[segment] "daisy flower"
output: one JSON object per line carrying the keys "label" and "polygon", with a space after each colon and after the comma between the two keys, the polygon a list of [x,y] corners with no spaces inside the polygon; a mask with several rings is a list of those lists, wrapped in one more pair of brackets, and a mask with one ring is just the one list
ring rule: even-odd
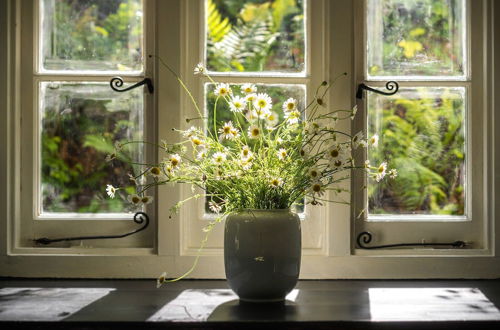
{"label": "daisy flower", "polygon": [[323,196],[325,192],[325,188],[323,184],[320,181],[316,181],[312,183],[308,190],[309,193],[313,195],[313,197],[319,197]]}
{"label": "daisy flower", "polygon": [[271,178],[270,182],[269,182],[271,186],[271,187],[276,188],[281,187],[283,184],[283,179],[279,178]]}
{"label": "daisy flower", "polygon": [[151,167],[149,171],[149,174],[154,177],[157,178],[162,174],[161,169],[158,167]]}
{"label": "daisy flower", "polygon": [[206,149],[204,148],[203,148],[198,152],[197,157],[197,159],[201,160],[202,159],[206,158],[208,153]]}
{"label": "daisy flower", "polygon": [[151,196],[145,196],[141,197],[141,203],[145,204],[149,204],[153,201],[153,197]]}
{"label": "daisy flower", "polygon": [[201,63],[198,63],[194,69],[194,74],[204,74],[206,73],[206,69],[203,64],[203,63],[199,62]]}
{"label": "daisy flower", "polygon": [[287,121],[288,124],[293,125],[298,123],[301,115],[299,111],[295,110],[293,111],[287,112],[285,113],[285,117]]}
{"label": "daisy flower", "polygon": [[192,126],[187,130],[183,131],[182,134],[184,137],[188,137],[188,138],[192,136],[197,134],[200,131],[199,128]]}
{"label": "daisy flower", "polygon": [[239,162],[239,164],[242,168],[244,170],[249,170],[252,166],[252,157],[250,157],[246,159],[241,159]]}
{"label": "daisy flower", "polygon": [[227,156],[225,153],[221,152],[217,152],[213,154],[212,159],[213,163],[217,165],[221,165],[222,164],[226,161],[227,157]]}
{"label": "daisy flower", "polygon": [[245,108],[247,101],[244,97],[236,96],[234,96],[231,101],[230,104],[230,110],[234,112],[242,112]]}
{"label": "daisy flower", "polygon": [[308,175],[313,179],[318,179],[320,175],[320,172],[317,167],[311,167],[308,171]]}
{"label": "daisy flower", "polygon": [[250,83],[246,83],[241,86],[241,91],[246,94],[248,95],[249,94],[256,93],[257,91],[257,89],[255,85]]}
{"label": "daisy flower", "polygon": [[267,124],[268,128],[272,128],[278,124],[279,120],[278,114],[275,112],[269,112],[265,119]]}
{"label": "daisy flower", "polygon": [[391,179],[395,179],[398,175],[398,173],[396,169],[392,169],[388,171],[388,174]]}
{"label": "daisy flower", "polygon": [[363,139],[364,135],[363,131],[358,131],[360,132],[356,133],[352,139],[352,143],[353,149],[357,149],[360,146],[364,146]]}
{"label": "daisy flower", "polygon": [[284,102],[282,107],[284,112],[288,112],[296,110],[297,106],[297,103],[296,99],[292,98],[289,98]]}
{"label": "daisy flower", "polygon": [[315,135],[319,133],[321,129],[321,128],[318,122],[315,121],[311,121],[306,123],[304,131],[306,132],[304,133]]}
{"label": "daisy flower", "polygon": [[253,93],[249,94],[245,96],[245,100],[248,102],[246,103],[253,104],[253,102],[257,99],[257,95],[256,93]]}
{"label": "daisy flower", "polygon": [[110,198],[114,198],[115,196],[115,194],[118,189],[119,188],[116,188],[112,185],[108,184],[106,188],[106,192],[107,194]]}
{"label": "daisy flower", "polygon": [[190,139],[193,144],[194,145],[199,146],[203,144],[203,140],[197,136],[193,135]]}
{"label": "daisy flower", "polygon": [[241,154],[241,158],[244,159],[248,159],[252,157],[253,155],[252,150],[251,152],[250,148],[246,145],[242,147]]}
{"label": "daisy flower", "polygon": [[250,139],[257,139],[261,136],[261,132],[260,128],[256,125],[251,125],[248,130],[248,135]]}
{"label": "daisy flower", "polygon": [[368,140],[370,141],[368,141],[371,146],[376,147],[378,146],[379,138],[380,137],[376,134],[375,134]]}
{"label": "daisy flower", "polygon": [[164,272],[158,277],[157,282],[157,288],[160,288],[162,284],[164,284],[166,281],[166,274],[167,276],[166,272]]}
{"label": "daisy flower", "polygon": [[173,168],[177,167],[181,162],[181,157],[177,154],[171,154],[168,158],[168,162],[169,160],[170,164],[172,167]]}
{"label": "daisy flower", "polygon": [[134,205],[140,205],[141,201],[141,197],[136,194],[132,194],[127,197],[128,202],[132,203]]}
{"label": "daisy flower", "polygon": [[277,156],[279,160],[285,160],[288,155],[286,149],[282,148],[280,148],[277,152]]}
{"label": "daisy flower", "polygon": [[387,173],[386,174],[387,168],[387,162],[384,162],[380,164],[376,171],[376,175],[375,178],[377,182],[379,182],[384,178]]}
{"label": "daisy flower", "polygon": [[253,102],[255,108],[260,110],[264,112],[269,112],[272,107],[272,100],[270,96],[268,94],[264,93],[258,93],[256,96],[255,100]]}
{"label": "daisy flower", "polygon": [[328,149],[326,153],[326,155],[332,162],[339,159],[343,156],[341,147],[339,144],[335,144],[329,148]]}
{"label": "daisy flower", "polygon": [[239,131],[234,127],[232,122],[230,121],[224,124],[222,128],[219,129],[219,133],[221,133],[220,139],[227,139],[231,140],[238,137],[239,135]]}
{"label": "daisy flower", "polygon": [[216,96],[223,97],[227,96],[230,94],[232,94],[232,91],[228,83],[221,83],[216,86],[214,93]]}

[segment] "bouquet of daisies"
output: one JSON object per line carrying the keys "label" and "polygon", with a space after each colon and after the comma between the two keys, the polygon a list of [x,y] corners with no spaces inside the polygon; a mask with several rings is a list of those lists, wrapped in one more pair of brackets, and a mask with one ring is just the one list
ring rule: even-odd
{"label": "bouquet of daisies", "polygon": [[[215,86],[214,92],[215,102],[211,118],[206,118],[193,98],[193,103],[198,111],[199,119],[207,119],[199,125],[183,130],[178,130],[181,142],[169,143],[163,141],[159,146],[165,153],[165,157],[158,164],[145,164],[146,168],[138,175],[130,178],[137,186],[137,194],[127,195],[127,200],[138,207],[151,202],[153,198],[146,193],[155,186],[168,183],[186,183],[200,188],[203,193],[195,193],[189,198],[207,198],[212,211],[222,216],[242,209],[285,209],[302,202],[313,205],[319,205],[329,200],[324,196],[327,191],[341,192],[340,183],[349,178],[353,169],[361,170],[378,182],[388,175],[393,178],[398,174],[395,169],[388,170],[386,161],[376,166],[371,166],[368,161],[360,165],[355,164],[353,154],[356,150],[369,147],[377,147],[378,135],[365,138],[362,130],[353,136],[336,128],[340,120],[355,118],[357,107],[347,110],[319,111],[325,104],[324,98],[331,85],[324,81],[316,92],[314,100],[300,110],[294,97],[283,100],[281,113],[273,111],[273,100],[267,93],[259,92],[255,84],[245,84],[235,87],[225,83],[217,83],[209,76],[202,64],[198,64],[194,74],[205,74]],[[231,120],[219,121],[217,108],[222,101],[231,111]],[[107,158],[112,160],[126,144],[138,142],[132,141],[116,145],[116,151]],[[120,188],[107,185],[107,193],[112,198]],[[186,199],[171,207],[176,212]],[[184,83],[178,78],[185,90],[191,95]]]}
{"label": "bouquet of daisies", "polygon": [[[273,100],[270,95],[260,91],[254,84],[233,85],[215,82],[208,74],[202,64],[198,64],[193,73],[206,75],[213,84],[213,109],[210,116],[205,116],[181,79],[176,75],[181,85],[188,94],[198,112],[200,124],[179,131],[179,142],[173,143],[162,142],[159,146],[165,153],[164,159],[155,164],[147,164],[140,175],[130,177],[137,185],[137,192],[127,197],[128,201],[138,207],[153,200],[146,192],[155,186],[170,183],[190,184],[198,188],[188,199],[180,201],[170,209],[175,213],[187,200],[203,198],[207,200],[210,210],[219,216],[204,229],[208,231],[227,214],[246,209],[286,209],[301,203],[320,205],[325,202],[349,203],[339,198],[343,191],[342,182],[350,178],[352,170],[359,170],[379,182],[387,176],[394,178],[397,174],[395,169],[388,169],[386,162],[372,167],[367,160],[364,164],[355,164],[353,154],[362,148],[377,147],[378,136],[365,137],[362,131],[354,135],[342,131],[337,128],[338,121],[354,119],[356,109],[326,111],[324,98],[331,84],[323,82],[316,91],[314,100],[301,108],[295,98],[287,97],[282,100]],[[224,105],[230,112],[230,120],[221,120],[217,118],[219,108]],[[107,186],[108,193],[112,198],[120,187]],[[111,160],[125,144],[136,142],[130,141],[116,146],[115,154],[109,156]],[[272,106],[275,101],[282,102],[280,107]],[[175,73],[160,59],[170,72]],[[334,194],[326,194],[330,190]]]}

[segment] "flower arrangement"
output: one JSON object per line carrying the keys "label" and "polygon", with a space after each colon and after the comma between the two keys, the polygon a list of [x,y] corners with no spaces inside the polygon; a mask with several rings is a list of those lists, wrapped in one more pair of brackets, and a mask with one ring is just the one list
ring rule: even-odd
{"label": "flower arrangement", "polygon": [[[218,216],[204,229],[207,233],[228,214],[246,209],[287,209],[298,203],[306,203],[314,206],[329,202],[349,203],[341,200],[328,199],[327,192],[340,193],[346,191],[341,186],[342,182],[350,178],[351,170],[360,170],[378,182],[388,175],[393,178],[398,174],[395,169],[387,169],[387,162],[372,167],[367,160],[364,164],[354,164],[354,153],[361,148],[377,147],[378,135],[366,138],[362,131],[353,136],[336,128],[339,121],[354,119],[357,109],[326,111],[325,97],[331,85],[325,81],[317,88],[314,99],[306,106],[300,108],[297,100],[290,97],[282,101],[281,115],[273,110],[273,99],[267,94],[259,91],[255,84],[243,84],[238,88],[225,83],[217,83],[210,76],[202,64],[198,64],[193,73],[206,75],[214,86],[215,103],[212,118],[206,118],[187,87],[177,75],[180,84],[189,95],[201,121],[199,126],[192,126],[184,130],[176,130],[180,135],[180,142],[172,143],[163,142],[158,147],[165,152],[165,157],[158,164],[147,164],[141,173],[130,177],[137,185],[137,192],[126,197],[129,202],[138,207],[151,202],[152,198],[146,192],[156,186],[168,183],[190,184],[200,189],[187,199],[180,201],[170,209],[175,214],[185,202],[191,199],[207,199],[210,210]],[[232,120],[219,121],[217,117],[217,107],[220,101],[226,103],[231,111]],[[107,194],[113,198],[120,188],[108,185]],[[113,160],[125,144],[139,141],[130,141],[116,146],[115,153],[108,158]],[[159,284],[166,282],[164,273],[158,280]],[[175,73],[160,59],[171,73]]]}

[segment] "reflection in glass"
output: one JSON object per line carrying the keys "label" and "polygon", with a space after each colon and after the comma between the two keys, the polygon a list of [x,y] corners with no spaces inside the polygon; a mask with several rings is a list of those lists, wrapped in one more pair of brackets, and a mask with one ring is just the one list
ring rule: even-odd
{"label": "reflection in glass", "polygon": [[[304,109],[306,100],[306,86],[298,84],[255,84],[255,91],[252,93],[266,93],[272,98],[272,106],[271,111],[275,113],[276,117],[275,127],[285,119],[282,107],[284,102],[289,98],[293,98],[297,100],[297,109]],[[247,132],[250,125],[246,118],[248,115],[248,106],[240,113],[236,113],[232,111],[227,103],[220,99],[217,103],[216,117],[217,123],[217,132],[225,122],[232,121],[239,124],[237,126],[241,132]],[[205,86],[205,110],[208,120],[207,124],[208,134],[214,134],[214,129],[213,121],[214,115],[214,108],[217,97],[214,93],[215,85],[208,82]],[[241,89],[244,84],[229,84],[234,96],[238,96],[245,97],[245,93]],[[304,204],[293,205],[293,210],[298,213],[304,213]],[[248,144],[251,148],[256,143],[254,140],[248,140]],[[206,212],[211,213],[208,207],[208,203],[206,203]],[[235,115],[237,120],[233,119]]]}
{"label": "reflection in glass", "polygon": [[402,88],[398,94],[390,97],[382,96],[372,93],[368,95],[368,135],[378,134],[380,138],[378,148],[369,148],[368,156],[372,165],[379,165],[383,160],[388,160],[388,168],[397,168],[399,175],[395,180],[384,180],[376,184],[368,184],[369,212],[373,214],[429,214],[464,215],[465,197],[465,88],[441,88]]}
{"label": "reflection in glass", "polygon": [[142,148],[139,144],[131,144],[125,147],[111,163],[106,161],[106,156],[114,151],[115,143],[143,139],[143,90],[138,88],[126,93],[117,93],[111,90],[108,83],[89,83],[45,82],[40,84],[40,125],[41,129],[40,136],[42,212],[74,212],[83,213],[106,212],[128,212],[129,203],[117,196],[113,199],[106,197],[106,184],[123,187],[126,192],[135,193],[135,187],[127,180],[127,173],[135,173],[134,168],[123,161],[132,159],[141,161],[143,159]]}
{"label": "reflection in glass", "polygon": [[304,61],[305,43],[304,39],[305,23],[304,0],[238,0],[234,1],[214,0],[206,0],[206,21],[207,41],[206,46],[207,66],[210,71],[256,72],[261,71],[300,72],[304,71]]}
{"label": "reflection in glass", "polygon": [[60,0],[40,0],[40,31],[41,65],[44,70],[80,70],[103,71],[142,71],[143,43],[143,8],[141,0],[84,0],[80,1]]}
{"label": "reflection in glass", "polygon": [[483,320],[500,320],[500,312],[490,300],[477,288],[368,288],[369,295],[370,311],[372,321],[460,321]]}
{"label": "reflection in glass", "polygon": [[465,64],[466,29],[465,8],[465,0],[367,0],[367,72],[369,76],[463,76]]}

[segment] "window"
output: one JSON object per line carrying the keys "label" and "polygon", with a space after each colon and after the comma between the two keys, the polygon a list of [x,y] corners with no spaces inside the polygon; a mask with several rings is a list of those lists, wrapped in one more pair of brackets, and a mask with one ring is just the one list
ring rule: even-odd
{"label": "window", "polygon": [[[480,120],[482,106],[481,93],[476,87],[484,79],[481,70],[471,70],[481,66],[483,59],[479,50],[472,54],[471,49],[479,49],[475,27],[480,19],[480,13],[466,1],[407,1],[403,0],[377,1],[367,0],[364,7],[366,40],[364,45],[359,46],[366,50],[360,69],[363,79],[369,84],[382,88],[386,81],[395,80],[401,84],[397,94],[389,97],[372,93],[367,93],[363,116],[367,121],[357,123],[366,127],[369,135],[379,135],[379,147],[368,152],[368,160],[374,165],[381,164],[383,160],[389,159],[389,166],[398,168],[399,174],[397,180],[377,185],[368,179],[367,195],[364,201],[367,211],[364,217],[367,221],[357,221],[358,231],[369,231],[378,236],[376,244],[390,244],[396,242],[447,241],[465,240],[478,249],[485,248],[484,226],[487,221],[483,214],[484,174],[473,170],[483,166],[479,160],[486,151],[480,147],[482,139],[483,124]],[[406,229],[402,235],[402,226]]]}
{"label": "window", "polygon": [[[117,140],[142,138],[150,141],[175,140],[179,137],[171,128],[195,125],[196,114],[175,78],[151,54],[155,54],[179,72],[210,118],[212,101],[207,94],[214,86],[207,78],[193,75],[195,64],[204,61],[216,82],[226,82],[236,90],[248,82],[276,97],[283,90],[305,104],[312,99],[316,86],[347,71],[329,92],[327,104],[330,109],[351,109],[355,104],[355,89],[360,82],[382,90],[389,79],[400,82],[400,93],[390,97],[367,93],[358,104],[358,117],[341,129],[379,134],[379,148],[366,155],[375,165],[388,158],[399,171],[398,184],[376,187],[357,174],[345,187],[351,187],[351,206],[333,204],[320,208],[305,208],[302,224],[303,250],[301,278],[360,278],[497,277],[499,236],[494,236],[496,189],[492,177],[498,167],[492,148],[499,138],[495,132],[493,83],[500,75],[494,63],[500,52],[493,53],[495,31],[499,29],[500,9],[489,0],[358,0],[354,1],[300,0],[238,1],[209,0],[167,1],[142,0],[84,1],[48,0],[19,1],[9,0],[0,4],[0,65],[7,70],[0,70],[0,101],[7,115],[0,132],[1,172],[6,184],[0,195],[2,208],[0,245],[1,276],[136,277],[154,278],[166,270],[169,276],[179,276],[191,267],[205,234],[202,229],[210,219],[203,200],[186,205],[177,216],[169,220],[169,208],[192,188],[185,186],[161,186],[157,191],[154,204],[146,209],[152,220],[148,230],[121,240],[85,241],[46,247],[33,246],[34,237],[59,237],[126,232],[136,228],[124,202],[104,198],[104,176],[119,178],[136,170],[117,159],[109,169],[102,159]],[[431,249],[361,250],[356,247],[356,235],[363,231],[373,232],[376,244],[426,240],[452,241],[462,239],[473,242],[466,250]],[[222,247],[223,225],[219,225],[211,234],[191,278],[224,278]],[[155,88],[154,95],[141,88],[120,94],[108,88],[111,77],[123,76],[126,86],[151,77]],[[135,145],[119,156],[153,161],[163,156],[151,148]],[[222,119],[226,110],[218,106],[217,116]],[[395,139],[391,134],[404,135],[405,140]],[[358,188],[367,183],[367,194]]]}

